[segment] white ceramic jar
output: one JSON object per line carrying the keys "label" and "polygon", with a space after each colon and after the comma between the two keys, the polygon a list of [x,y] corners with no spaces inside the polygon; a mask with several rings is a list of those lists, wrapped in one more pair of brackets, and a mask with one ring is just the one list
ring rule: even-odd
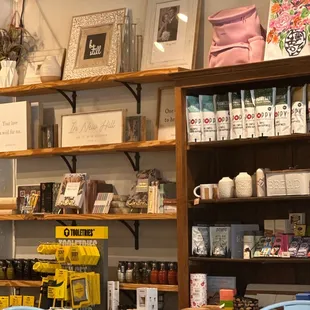
{"label": "white ceramic jar", "polygon": [[228,177],[224,177],[219,181],[218,186],[218,190],[219,198],[221,199],[228,198],[232,198],[234,195],[234,181]]}
{"label": "white ceramic jar", "polygon": [[55,56],[47,56],[44,61],[40,69],[40,77],[42,82],[47,82],[56,81],[61,79],[61,68]]}
{"label": "white ceramic jar", "polygon": [[236,196],[238,198],[243,198],[252,197],[253,191],[252,177],[248,174],[245,172],[240,172],[238,176],[235,178]]}

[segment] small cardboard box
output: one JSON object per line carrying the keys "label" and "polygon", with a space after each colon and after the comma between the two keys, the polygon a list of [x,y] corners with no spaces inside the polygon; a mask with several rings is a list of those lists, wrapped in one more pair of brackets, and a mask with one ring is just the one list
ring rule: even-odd
{"label": "small cardboard box", "polygon": [[279,219],[275,220],[275,234],[288,234],[294,232],[291,229],[291,224],[290,226],[289,220],[285,219]]}
{"label": "small cardboard box", "polygon": [[107,304],[108,302],[107,308],[111,310],[118,310],[119,302],[119,282],[117,281],[108,281],[108,293]]}
{"label": "small cardboard box", "polygon": [[264,232],[265,236],[273,236],[275,233],[275,221],[273,220],[264,220]]}
{"label": "small cardboard box", "polygon": [[158,292],[156,288],[145,288],[141,287],[143,288],[137,288],[137,310],[158,310]]}

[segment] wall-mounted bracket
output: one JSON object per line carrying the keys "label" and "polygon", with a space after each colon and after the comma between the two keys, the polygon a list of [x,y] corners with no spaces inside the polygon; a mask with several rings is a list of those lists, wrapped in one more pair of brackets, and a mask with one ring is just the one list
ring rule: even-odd
{"label": "wall-mounted bracket", "polygon": [[76,103],[77,95],[76,91],[68,91],[72,93],[71,98],[66,94],[66,92],[60,89],[57,89],[58,92],[68,101],[71,106],[72,110],[72,113],[76,113]]}
{"label": "wall-mounted bracket", "polygon": [[[141,114],[141,95],[142,87],[140,83],[133,83],[121,81],[119,82],[121,83],[129,90],[136,100],[137,106],[137,114]],[[133,89],[132,84],[135,85],[136,85],[136,91]]]}
{"label": "wall-mounted bracket", "polygon": [[129,153],[130,152],[124,152],[124,153],[130,162],[131,165],[134,171],[139,171],[140,169],[140,153],[138,152],[135,153],[134,158],[134,160]]}
{"label": "wall-mounted bracket", "polygon": [[72,164],[70,164],[70,163],[66,156],[62,155],[61,156],[62,160],[63,159],[67,166],[71,174],[72,173],[76,173],[77,168],[76,167],[77,159],[75,155],[72,156]]}
{"label": "wall-mounted bracket", "polygon": [[139,226],[140,224],[138,220],[135,220],[134,223],[134,228],[124,220],[120,220],[121,223],[127,227],[132,234],[134,238],[135,244],[135,250],[138,250],[139,248]]}

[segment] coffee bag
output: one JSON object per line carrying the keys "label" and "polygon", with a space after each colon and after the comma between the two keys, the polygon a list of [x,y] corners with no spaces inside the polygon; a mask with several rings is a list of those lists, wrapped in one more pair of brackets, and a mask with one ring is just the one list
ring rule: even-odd
{"label": "coffee bag", "polygon": [[288,88],[276,88],[275,93],[276,91],[275,108],[275,132],[276,136],[286,135],[290,135],[291,131],[291,102],[290,87],[286,87]]}
{"label": "coffee bag", "polygon": [[186,99],[187,107],[186,112],[187,120],[188,142],[201,142],[202,140],[202,116],[200,108],[199,99],[198,97],[192,96],[187,96]]}
{"label": "coffee bag", "polygon": [[242,105],[244,109],[244,121],[245,129],[244,134],[245,138],[252,138],[256,137],[256,125],[255,118],[256,120],[255,113],[255,104],[254,91],[252,90],[243,90],[242,89],[241,94]]}
{"label": "coffee bag", "polygon": [[201,95],[199,96],[200,108],[202,112],[202,123],[203,127],[202,136],[202,141],[215,141],[216,139],[216,117],[215,112],[214,101],[213,96],[209,95]]}
{"label": "coffee bag", "polygon": [[217,94],[219,95],[215,95],[216,116],[217,136],[217,140],[229,140],[230,138],[230,124],[229,105],[228,94]]}
{"label": "coffee bag", "polygon": [[244,132],[245,134],[244,125],[244,116],[241,98],[241,93],[239,92],[232,92],[234,93],[229,93],[229,108],[231,119],[231,139],[240,139],[245,137]]}
{"label": "coffee bag", "polygon": [[306,133],[307,131],[307,118],[306,114],[307,110],[306,103],[306,99],[307,85],[302,86],[304,87],[293,87],[292,90],[292,94],[293,100],[292,98],[291,119],[291,133]]}

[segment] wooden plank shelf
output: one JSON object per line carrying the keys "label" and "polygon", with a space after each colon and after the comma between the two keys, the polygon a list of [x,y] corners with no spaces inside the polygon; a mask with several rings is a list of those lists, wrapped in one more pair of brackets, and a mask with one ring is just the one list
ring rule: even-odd
{"label": "wooden plank shelf", "polygon": [[166,292],[178,292],[178,286],[176,285],[170,285],[152,284],[142,284],[124,283],[120,283],[120,290],[135,290],[142,287],[145,288],[156,288],[159,290],[157,291]]}
{"label": "wooden plank shelf", "polygon": [[248,146],[268,144],[287,143],[293,143],[302,141],[303,142],[310,143],[310,134],[295,134],[282,136],[268,137],[255,138],[245,139],[240,139],[221,141],[200,142],[194,143],[188,143],[188,150],[197,150],[195,151],[204,150],[218,148],[227,148],[244,146]]}
{"label": "wooden plank shelf", "polygon": [[214,263],[233,263],[260,264],[310,264],[310,258],[274,258],[268,257],[264,258],[242,259],[219,258],[211,257],[189,257],[189,261],[192,263],[207,263],[205,264]]}
{"label": "wooden plank shelf", "polygon": [[43,95],[57,93],[57,89],[65,91],[79,91],[111,87],[122,86],[121,82],[136,83],[150,83],[172,81],[171,73],[178,72],[186,69],[176,68],[169,68],[167,69],[161,69],[151,70],[105,75],[100,76],[60,81],[29,85],[22,85],[14,87],[0,88],[0,96],[8,96],[17,97],[24,96]]}
{"label": "wooden plank shelf", "polygon": [[23,280],[0,280],[0,287],[12,287],[19,288],[28,287],[26,288],[35,287],[40,287],[41,285],[41,281]]}
{"label": "wooden plank shelf", "polygon": [[88,146],[66,147],[53,148],[37,149],[32,149],[21,151],[0,152],[0,158],[6,158],[45,157],[57,156],[82,155],[92,155],[105,153],[128,152],[146,152],[167,151],[171,151],[175,149],[175,140],[160,141],[156,140],[151,141],[135,142],[128,142],[115,144],[95,145]]}
{"label": "wooden plank shelf", "polygon": [[176,214],[166,213],[168,214],[135,214],[130,214],[37,214],[33,215],[31,214],[1,215],[0,213],[0,221],[31,221],[35,220],[42,221],[49,221],[56,220],[67,221],[78,220],[76,221],[97,220],[101,221],[120,220],[131,221],[138,220],[176,220],[177,216]]}

